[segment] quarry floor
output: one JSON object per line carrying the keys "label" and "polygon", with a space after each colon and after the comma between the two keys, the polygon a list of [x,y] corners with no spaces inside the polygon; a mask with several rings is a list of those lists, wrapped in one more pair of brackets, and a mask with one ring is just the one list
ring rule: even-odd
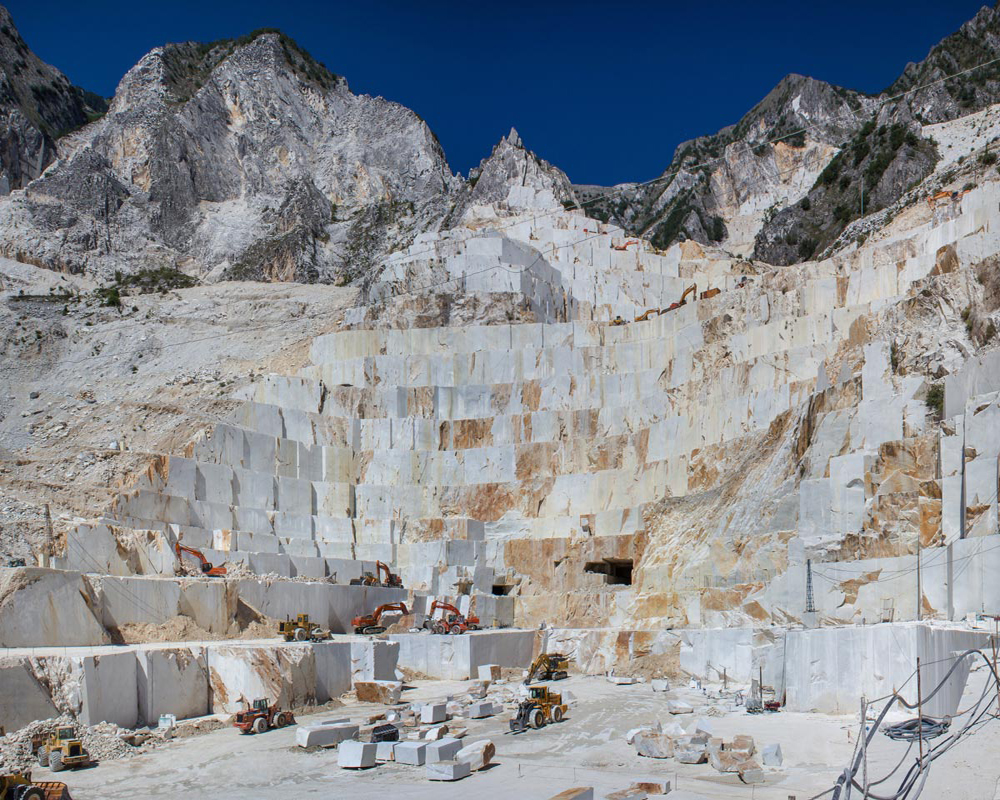
{"label": "quarry floor", "polygon": [[[624,739],[628,729],[656,720],[691,723],[692,715],[671,716],[665,712],[663,695],[653,693],[649,683],[616,687],[600,677],[573,677],[557,685],[577,696],[565,722],[516,736],[505,733],[510,712],[489,719],[461,721],[468,727],[467,743],[489,736],[496,746],[495,766],[453,784],[428,782],[422,768],[387,763],[362,772],[339,769],[335,750],[307,752],[294,746],[294,727],[257,736],[241,736],[232,727],[174,742],[129,760],[104,763],[93,769],[59,774],[79,800],[149,797],[203,796],[216,798],[285,797],[293,788],[296,796],[383,798],[390,792],[408,798],[464,798],[473,793],[478,799],[547,798],[571,786],[594,786],[596,799],[644,778],[672,781],[678,798],[807,799],[831,786],[852,755],[857,728],[856,715],[835,716],[799,713],[748,715],[741,709],[705,717],[726,740],[741,732],[754,736],[758,748],[780,742],[785,757],[782,768],[765,768],[767,783],[753,787],[742,784],[735,775],[721,775],[707,765],[679,765],[674,759],[656,760],[639,757]],[[936,761],[923,796],[965,800],[993,798],[1000,771],[993,723]],[[463,692],[464,682],[416,681],[404,694],[404,702],[428,701]],[[904,749],[880,735],[869,762],[870,775],[885,775],[900,758]],[[343,708],[298,718],[300,722],[346,716],[356,718],[383,708],[349,701]],[[981,690],[984,673],[971,675],[967,697]],[[51,779],[48,769],[36,769],[35,779]],[[728,708],[728,702],[716,702],[715,708]]]}

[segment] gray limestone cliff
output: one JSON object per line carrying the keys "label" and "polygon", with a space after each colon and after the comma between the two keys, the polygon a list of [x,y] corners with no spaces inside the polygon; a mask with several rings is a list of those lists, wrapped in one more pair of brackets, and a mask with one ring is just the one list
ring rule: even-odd
{"label": "gray limestone cliff", "polygon": [[38,176],[56,157],[56,140],[61,136],[82,126],[107,109],[103,98],[74,86],[60,71],[40,60],[28,47],[17,30],[7,9],[0,7],[0,195],[21,188]]}
{"label": "gray limestone cliff", "polygon": [[6,254],[53,269],[105,276],[170,266],[202,279],[227,278],[347,282],[378,258],[442,217],[448,193],[456,183],[434,134],[414,112],[387,100],[351,93],[344,79],[334,75],[281,33],[265,30],[237,40],[169,45],[153,50],[123,77],[107,114],[60,146],[60,160],[38,180],[0,205],[0,225]]}

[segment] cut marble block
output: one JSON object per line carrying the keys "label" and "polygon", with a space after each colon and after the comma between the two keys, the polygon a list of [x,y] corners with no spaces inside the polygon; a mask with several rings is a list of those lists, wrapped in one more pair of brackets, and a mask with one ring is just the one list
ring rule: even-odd
{"label": "cut marble block", "polygon": [[432,724],[441,723],[445,721],[447,717],[447,707],[445,703],[439,704],[425,704],[421,709],[420,721],[424,724]]}
{"label": "cut marble block", "polygon": [[471,774],[471,769],[468,763],[457,761],[448,760],[426,764],[426,773],[429,780],[436,781],[455,781],[467,777]]}
{"label": "cut marble block", "polygon": [[455,760],[468,763],[473,771],[477,771],[484,768],[490,764],[495,755],[496,749],[492,741],[487,739],[478,741],[461,748],[455,756]]}
{"label": "cut marble block", "polygon": [[418,741],[407,741],[405,742],[397,742],[393,752],[394,760],[398,763],[414,765],[424,765],[426,756],[427,743]]}
{"label": "cut marble block", "polygon": [[427,763],[442,761],[453,759],[462,747],[461,741],[457,739],[449,737],[445,737],[437,741],[432,742],[428,744],[425,759]]}
{"label": "cut marble block", "polygon": [[296,729],[296,744],[302,748],[315,746],[324,747],[333,747],[339,745],[344,741],[356,739],[359,733],[359,726],[346,722],[338,722],[336,723],[323,723],[301,726]]}
{"label": "cut marble block", "polygon": [[348,740],[340,743],[338,747],[338,764],[341,768],[360,769],[374,767],[376,763],[376,744]]}
{"label": "cut marble block", "polygon": [[399,742],[385,741],[376,743],[376,760],[379,761],[386,762],[394,760],[394,749]]}

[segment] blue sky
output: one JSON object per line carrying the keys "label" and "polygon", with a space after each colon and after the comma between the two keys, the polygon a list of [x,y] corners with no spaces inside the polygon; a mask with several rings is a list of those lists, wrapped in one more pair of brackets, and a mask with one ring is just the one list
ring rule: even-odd
{"label": "blue sky", "polygon": [[975,14],[982,3],[959,0],[941,1],[715,3],[567,2],[375,2],[359,3],[233,0],[162,3],[16,0],[6,3],[24,39],[41,58],[63,70],[74,83],[110,96],[122,75],[151,48],[163,42],[234,37],[260,27],[280,27],[334,72],[346,76],[353,91],[380,95],[407,105],[421,115],[438,135],[453,169],[467,173],[513,125],[529,148],[566,171],[574,182],[607,184],[653,178],[665,169],[678,143],[733,123],[790,71],[873,93],[892,83],[907,62],[921,60],[931,46]]}

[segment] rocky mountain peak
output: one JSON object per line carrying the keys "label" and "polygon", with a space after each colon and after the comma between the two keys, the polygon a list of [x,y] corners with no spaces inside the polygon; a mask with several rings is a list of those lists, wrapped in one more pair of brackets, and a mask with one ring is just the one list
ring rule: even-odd
{"label": "rocky mountain peak", "polygon": [[[441,217],[455,180],[437,140],[418,115],[393,102],[351,93],[346,83],[279,31],[265,30],[232,40],[164,45],[151,51],[122,79],[107,116],[78,137],[74,148],[47,174],[43,192],[31,192],[0,213],[0,220],[27,231],[15,246],[38,262],[62,269],[127,273],[162,266],[164,261],[202,279],[352,280],[367,269],[373,261]],[[106,187],[113,197],[90,190],[84,198],[83,187]]]}
{"label": "rocky mountain peak", "polygon": [[64,134],[80,127],[101,114],[107,108],[103,98],[74,86],[60,71],[40,60],[28,47],[20,35],[8,10],[0,6],[0,193],[5,194],[12,189],[21,188],[41,173],[56,157],[56,140]]}

